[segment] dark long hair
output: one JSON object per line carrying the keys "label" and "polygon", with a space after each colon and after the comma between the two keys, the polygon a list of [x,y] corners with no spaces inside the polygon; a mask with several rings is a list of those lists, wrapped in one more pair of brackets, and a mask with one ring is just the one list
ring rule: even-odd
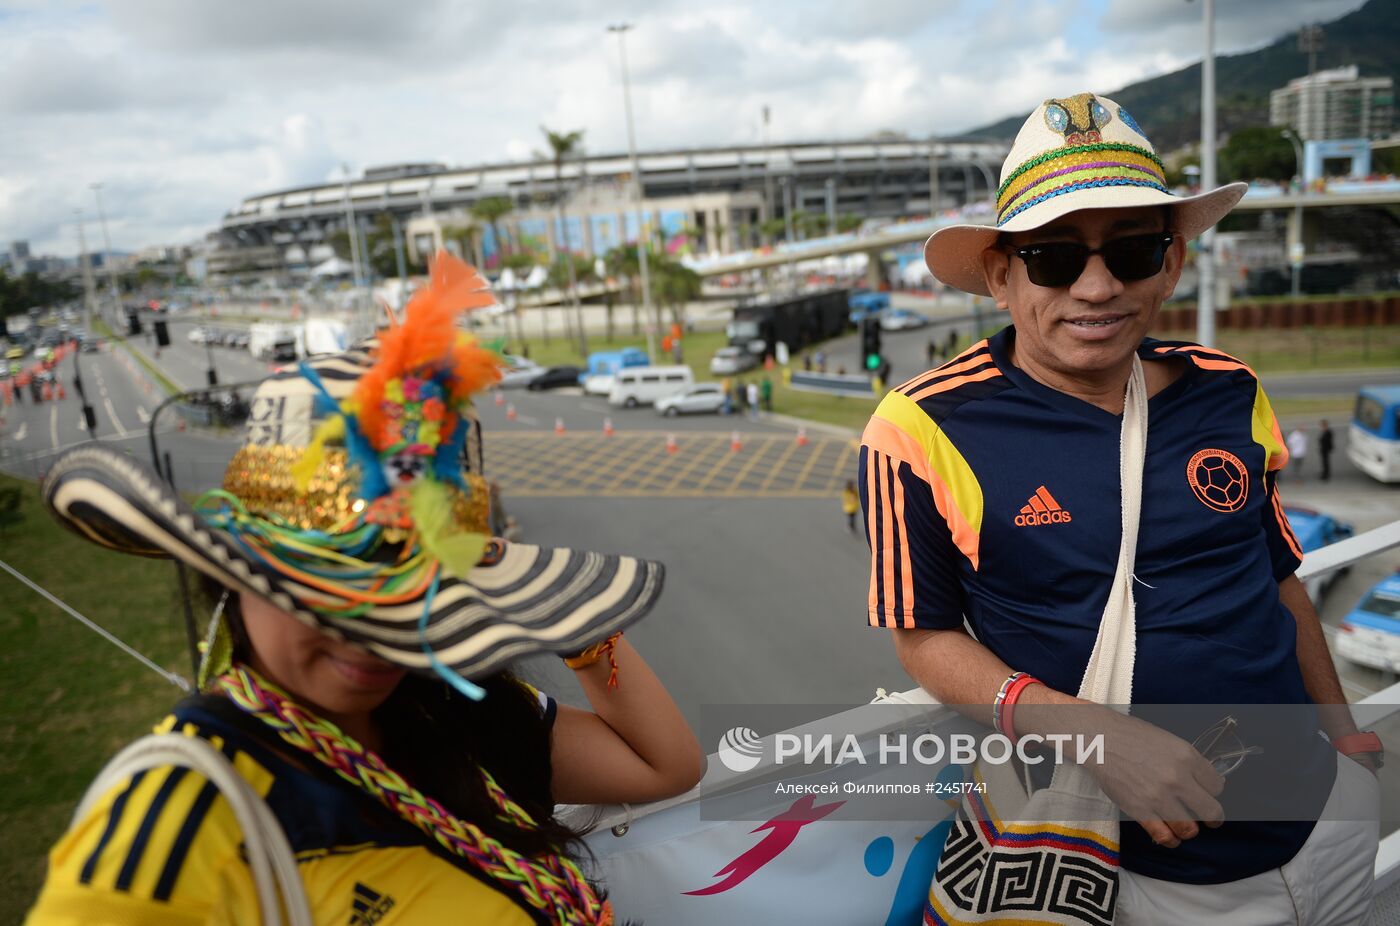
{"label": "dark long hair", "polygon": [[[471,701],[442,680],[409,673],[372,716],[383,736],[382,758],[393,770],[460,819],[473,824],[508,847],[531,857],[557,851],[576,857],[587,852],[577,833],[554,817],[550,744],[551,726],[545,720],[535,693],[508,671],[474,681],[488,693],[481,701]],[[529,830],[500,819],[478,769],[486,769],[506,793],[531,815],[537,826]],[[229,591],[224,613],[233,637],[235,659],[247,663],[252,651],[242,616],[239,593]],[[205,592],[215,603],[226,590],[212,580],[206,580]]]}

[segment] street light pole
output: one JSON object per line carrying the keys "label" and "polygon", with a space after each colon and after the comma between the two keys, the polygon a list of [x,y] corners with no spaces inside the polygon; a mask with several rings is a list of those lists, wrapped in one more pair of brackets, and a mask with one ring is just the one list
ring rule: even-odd
{"label": "street light pole", "polygon": [[[347,163],[342,163],[343,175],[343,194],[346,217],[346,228],[350,245],[353,279],[353,298],[355,305],[352,312],[357,314],[362,310],[359,305],[361,270],[358,229],[350,189],[350,170]],[[372,318],[369,329],[372,333],[374,326]]]}
{"label": "street light pole", "polygon": [[643,297],[644,311],[651,321],[647,334],[647,348],[649,356],[656,358],[656,333],[660,328],[660,319],[652,298],[648,261],[649,234],[643,213],[643,190],[636,146],[627,61],[625,51],[625,33],[633,27],[628,23],[619,23],[607,26],[608,31],[617,35],[620,61],[634,197],[637,205],[639,222],[638,255]]}
{"label": "street light pole", "polygon": [[[1202,63],[1201,177],[1203,190],[1213,190],[1217,184],[1216,163],[1215,58],[1214,45],[1214,0],[1203,0],[1203,10],[1205,51]],[[1214,245],[1215,231],[1213,227],[1201,234],[1198,259],[1197,341],[1203,346],[1212,347],[1215,341],[1215,262]]]}
{"label": "street light pole", "polygon": [[100,194],[102,183],[94,183],[90,185],[95,195],[103,237],[104,249],[104,263],[108,272],[109,290],[113,305],[113,319],[115,324],[121,308],[114,268],[112,262],[110,241]]}
{"label": "street light pole", "polygon": [[929,174],[929,217],[931,221],[937,216],[937,203],[939,196],[938,169],[938,156],[935,141],[931,138],[928,152]]}
{"label": "street light pole", "polygon": [[76,219],[80,249],[80,267],[84,288],[87,319],[87,331],[92,332],[92,318],[96,302],[95,289],[86,244],[84,226],[81,209],[74,209]]}
{"label": "street light pole", "polygon": [[1295,162],[1299,184],[1294,193],[1296,198],[1292,228],[1293,234],[1288,236],[1288,255],[1291,266],[1291,292],[1294,297],[1299,296],[1301,291],[1301,268],[1303,261],[1303,206],[1302,199],[1306,185],[1304,181],[1303,150],[1297,135],[1290,129],[1284,128],[1280,134],[1290,142],[1295,154]]}

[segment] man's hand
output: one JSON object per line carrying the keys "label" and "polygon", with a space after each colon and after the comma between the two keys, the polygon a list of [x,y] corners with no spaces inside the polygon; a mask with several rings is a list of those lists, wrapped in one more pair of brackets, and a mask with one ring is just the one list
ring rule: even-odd
{"label": "man's hand", "polygon": [[1137,821],[1157,844],[1172,848],[1199,834],[1198,821],[1215,828],[1223,822],[1223,810],[1216,798],[1224,789],[1225,780],[1200,753],[1186,741],[1144,721],[1106,709],[1103,729],[1105,749],[1103,765],[1086,765],[1104,791],[1122,811]]}

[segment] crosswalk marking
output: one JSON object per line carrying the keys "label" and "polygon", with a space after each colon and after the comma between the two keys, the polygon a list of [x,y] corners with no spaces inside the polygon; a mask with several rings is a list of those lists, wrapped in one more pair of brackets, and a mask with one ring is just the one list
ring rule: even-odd
{"label": "crosswalk marking", "polygon": [[846,480],[855,478],[856,455],[845,438],[815,438],[800,448],[788,434],[751,434],[742,451],[732,452],[728,433],[692,433],[681,436],[679,453],[666,453],[666,432],[626,432],[611,437],[589,434],[555,435],[549,432],[492,432],[485,435],[486,475],[500,484],[503,492],[515,497],[751,497],[828,498]]}

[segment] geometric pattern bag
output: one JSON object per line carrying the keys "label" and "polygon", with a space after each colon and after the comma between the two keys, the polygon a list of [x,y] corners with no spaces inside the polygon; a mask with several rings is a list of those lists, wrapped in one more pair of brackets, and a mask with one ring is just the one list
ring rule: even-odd
{"label": "geometric pattern bag", "polygon": [[[959,924],[1039,924],[1112,926],[1117,896],[1119,865],[1119,811],[1086,769],[1072,763],[1057,765],[1048,788],[1032,792],[1010,762],[973,766],[973,781],[986,783],[985,793],[965,793],[961,811],[945,842],[930,889],[923,922],[929,926],[955,926]],[[1116,573],[1078,696],[1089,701],[1123,707],[1130,704],[1135,653],[1135,612],[1131,586],[1136,552],[1147,429],[1146,391],[1141,364],[1135,353],[1126,395],[1120,442],[1122,540]]]}

